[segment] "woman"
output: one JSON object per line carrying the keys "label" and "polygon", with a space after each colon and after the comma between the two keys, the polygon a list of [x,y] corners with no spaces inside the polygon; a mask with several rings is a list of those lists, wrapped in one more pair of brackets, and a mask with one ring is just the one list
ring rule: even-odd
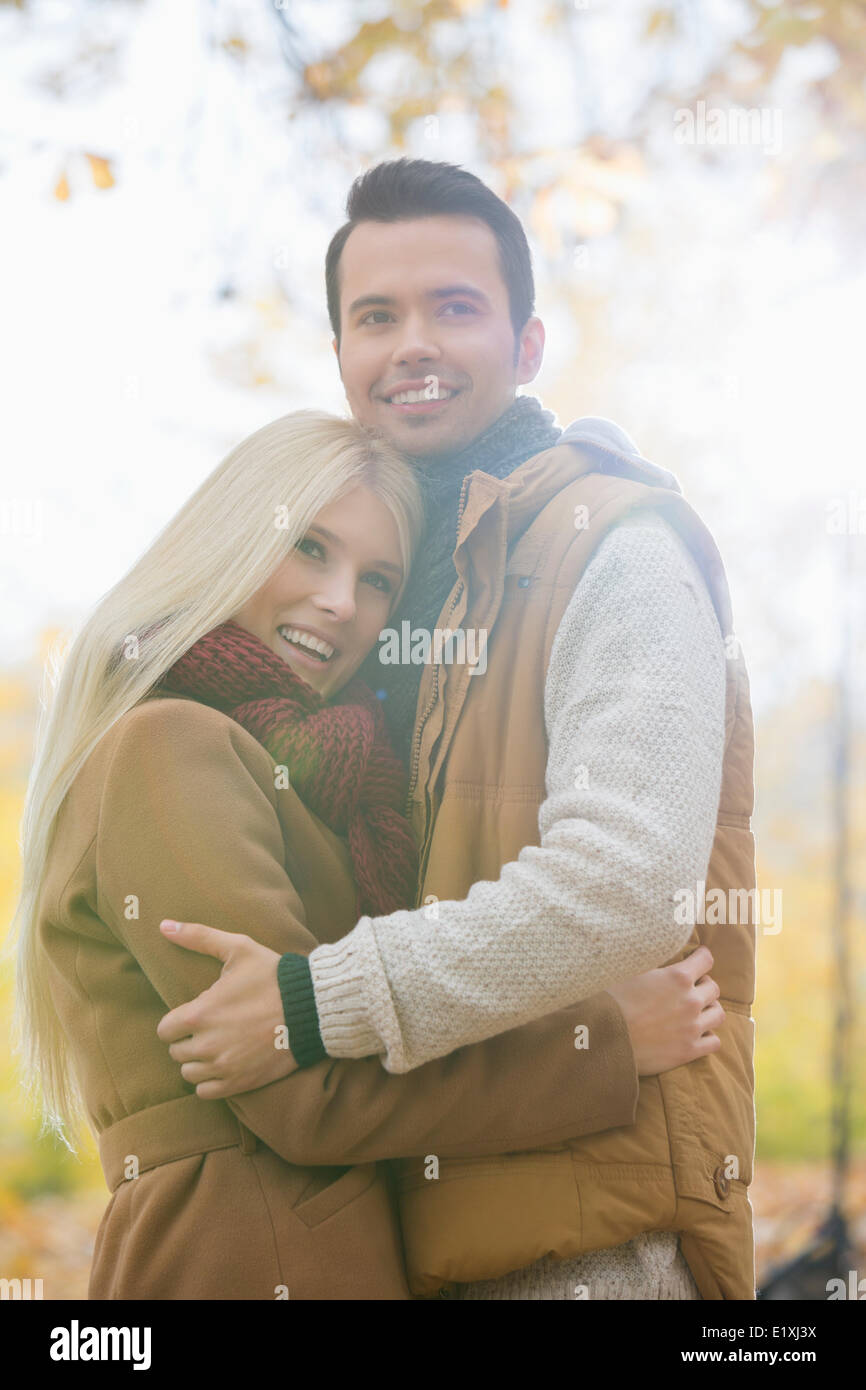
{"label": "woman", "polygon": [[[360,912],[383,912],[412,901],[415,852],[401,815],[404,775],[387,743],[379,703],[353,676],[400,597],[421,521],[413,474],[389,445],[354,422],[303,410],[260,429],[234,449],[89,617],[70,649],[43,724],[25,810],[18,997],[26,1063],[43,1097],[48,1122],[62,1132],[85,1118],[97,1134],[111,1198],[97,1237],[89,1292],[94,1299],[408,1298],[400,1242],[387,1177],[376,1161],[401,1156],[479,1156],[529,1148],[632,1122],[653,1021],[631,1026],[607,994],[403,1076],[388,1075],[374,1057],[295,1070],[284,1037],[275,1037],[273,1082],[231,1102],[200,1100],[155,1034],[162,1014],[213,984],[220,971],[213,959],[179,950],[158,928],[168,913],[202,917],[235,934],[248,930],[269,950],[303,954],[350,931]],[[591,1052],[564,1046],[578,1023],[594,1030]],[[670,1041],[687,1061],[696,1040],[671,1026]]]}

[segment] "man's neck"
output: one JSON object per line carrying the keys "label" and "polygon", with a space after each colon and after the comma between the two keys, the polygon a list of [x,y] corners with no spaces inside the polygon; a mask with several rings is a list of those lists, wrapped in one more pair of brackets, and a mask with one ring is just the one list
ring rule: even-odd
{"label": "man's neck", "polygon": [[[499,418],[474,438],[449,453],[418,460],[415,471],[425,500],[426,526],[424,541],[415,557],[399,612],[392,616],[392,626],[407,618],[414,627],[432,629],[456,577],[452,555],[455,547],[459,500],[465,476],[477,470],[504,480],[525,461],[554,445],[562,434],[551,411],[544,410],[535,396],[517,396]],[[387,721],[400,755],[408,758],[422,668],[416,665],[381,665],[375,650],[359,672],[374,690],[383,692]]]}
{"label": "man's neck", "polygon": [[472,434],[459,438],[447,447],[422,454],[408,454],[411,461],[421,467],[436,472],[438,464],[446,464],[479,446],[490,432],[496,429],[504,418],[512,409],[517,398],[513,397],[496,417],[481,429]]}
{"label": "man's neck", "polygon": [[426,496],[434,503],[460,491],[465,475],[477,470],[506,478],[521,462],[551,445],[561,432],[556,424],[553,413],[545,410],[537,398],[530,396],[516,396],[496,419],[478,434],[449,450],[437,454],[410,458]]}

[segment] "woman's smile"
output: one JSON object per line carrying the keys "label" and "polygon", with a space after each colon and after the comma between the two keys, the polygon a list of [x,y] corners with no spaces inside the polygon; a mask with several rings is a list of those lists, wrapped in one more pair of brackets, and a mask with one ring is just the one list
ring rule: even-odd
{"label": "woman's smile", "polygon": [[287,649],[287,659],[296,659],[311,667],[322,666],[335,659],[339,654],[339,650],[336,646],[320,636],[314,634],[314,630],[304,626],[287,623],[278,626],[277,633]]}

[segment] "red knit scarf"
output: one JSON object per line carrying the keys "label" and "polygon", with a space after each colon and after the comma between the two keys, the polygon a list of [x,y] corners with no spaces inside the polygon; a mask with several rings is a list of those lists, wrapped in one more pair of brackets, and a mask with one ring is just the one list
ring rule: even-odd
{"label": "red knit scarf", "polygon": [[418,866],[417,849],[408,823],[401,812],[405,794],[405,772],[389,742],[380,702],[368,687],[356,676],[341,690],[337,703],[329,704],[275,652],[241,626],[229,620],[201,637],[163,676],[158,687],[191,696],[224,712],[244,727],[266,748],[277,764],[288,766],[291,784],[308,807],[333,830],[347,838],[357,886],[356,914],[382,915],[414,904]]}

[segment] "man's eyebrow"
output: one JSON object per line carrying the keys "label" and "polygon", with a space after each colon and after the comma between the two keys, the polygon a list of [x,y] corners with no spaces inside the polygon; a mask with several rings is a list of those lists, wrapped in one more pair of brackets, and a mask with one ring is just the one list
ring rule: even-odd
{"label": "man's eyebrow", "polygon": [[428,291],[428,297],[437,299],[446,298],[456,295],[462,295],[473,299],[486,307],[490,307],[490,302],[487,296],[475,286],[465,283],[460,283]]}
{"label": "man's eyebrow", "polygon": [[[481,291],[474,286],[464,283],[460,283],[444,287],[436,288],[426,292],[425,297],[438,300],[456,295],[460,295],[473,299],[486,309],[491,307],[488,297]],[[352,302],[347,311],[348,316],[352,316],[361,309],[369,307],[391,307],[398,302],[390,296],[372,294],[359,297]]]}
{"label": "man's eyebrow", "polygon": [[[340,538],[326,528],[313,522],[308,529],[316,531],[327,539],[340,546],[342,545]],[[376,560],[371,563],[383,569],[389,570],[399,575],[403,573],[401,566],[382,560]]]}

